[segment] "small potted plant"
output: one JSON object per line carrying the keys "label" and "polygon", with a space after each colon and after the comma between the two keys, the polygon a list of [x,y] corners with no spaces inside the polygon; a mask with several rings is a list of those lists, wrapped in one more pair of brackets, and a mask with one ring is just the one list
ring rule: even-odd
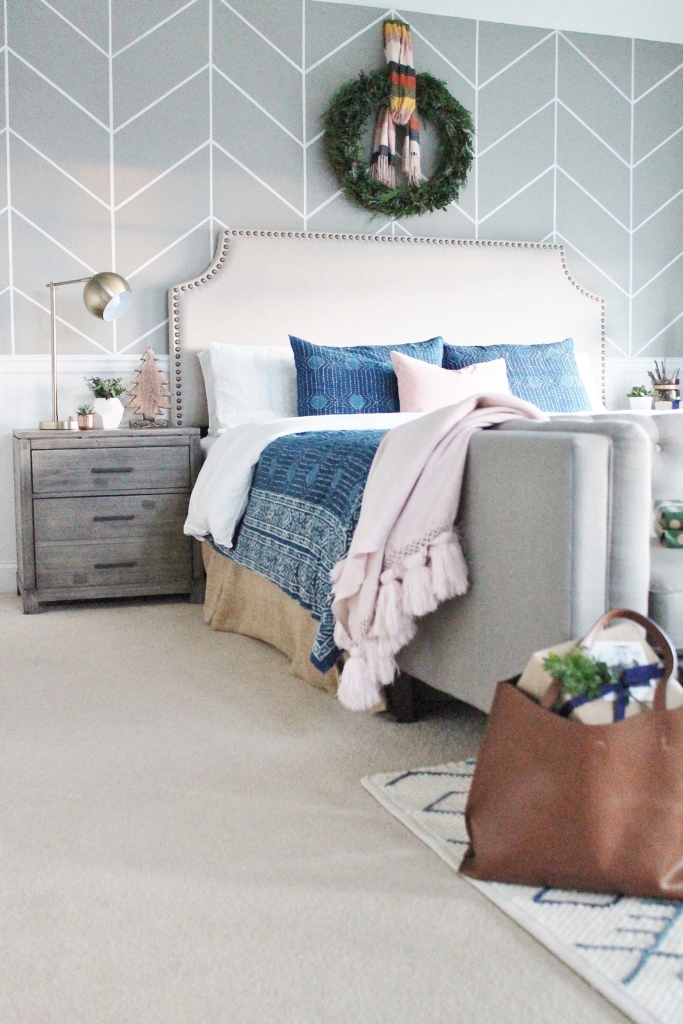
{"label": "small potted plant", "polygon": [[629,400],[630,407],[633,411],[637,409],[644,410],[652,409],[652,392],[644,385],[638,385],[633,387],[627,396]]}
{"label": "small potted plant", "polygon": [[78,428],[81,430],[90,430],[94,428],[94,418],[92,405],[88,404],[83,404],[77,409],[78,419]]}
{"label": "small potted plant", "polygon": [[93,396],[92,411],[101,422],[103,429],[117,429],[123,416],[124,408],[119,396],[125,393],[126,389],[121,378],[104,379],[97,377],[85,378],[87,385]]}

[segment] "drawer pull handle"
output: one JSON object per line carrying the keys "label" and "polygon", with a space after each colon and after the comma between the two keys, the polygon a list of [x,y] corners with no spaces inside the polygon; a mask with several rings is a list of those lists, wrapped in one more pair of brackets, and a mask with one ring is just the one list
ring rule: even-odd
{"label": "drawer pull handle", "polygon": [[93,517],[93,522],[129,521],[135,519],[135,515],[131,514],[123,514],[121,515],[99,516],[97,515]]}
{"label": "drawer pull handle", "polygon": [[94,568],[99,569],[131,568],[137,565],[137,561],[126,561],[122,562],[102,563],[95,563]]}
{"label": "drawer pull handle", "polygon": [[95,467],[90,470],[94,474],[125,474],[134,472],[134,467]]}

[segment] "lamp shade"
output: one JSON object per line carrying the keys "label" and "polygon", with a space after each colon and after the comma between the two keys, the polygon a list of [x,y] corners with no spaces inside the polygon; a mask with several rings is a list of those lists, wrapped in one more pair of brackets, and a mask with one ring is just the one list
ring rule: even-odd
{"label": "lamp shade", "polygon": [[85,285],[83,295],[84,304],[91,314],[106,321],[113,321],[126,312],[132,300],[132,294],[128,282],[121,276],[113,272],[101,272],[90,278]]}

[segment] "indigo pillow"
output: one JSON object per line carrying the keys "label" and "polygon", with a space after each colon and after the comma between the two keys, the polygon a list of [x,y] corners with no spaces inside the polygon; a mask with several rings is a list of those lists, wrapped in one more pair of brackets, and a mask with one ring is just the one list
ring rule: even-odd
{"label": "indigo pillow", "polygon": [[424,342],[390,346],[370,346],[336,347],[316,345],[290,335],[290,340],[296,365],[298,409],[299,416],[332,414],[376,413],[399,412],[398,382],[390,357],[392,350],[422,361],[441,366],[443,355],[443,338],[437,337]]}
{"label": "indigo pillow", "polygon": [[557,343],[526,345],[455,346],[446,344],[444,350],[443,367],[458,370],[472,364],[504,358],[511,392],[516,396],[532,403],[544,412],[564,413],[590,411],[591,404],[580,376],[575,359],[573,339],[569,338]]}

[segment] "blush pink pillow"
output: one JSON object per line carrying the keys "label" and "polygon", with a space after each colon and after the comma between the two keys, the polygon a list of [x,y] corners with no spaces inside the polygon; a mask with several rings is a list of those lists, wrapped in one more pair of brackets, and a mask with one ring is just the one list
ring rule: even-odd
{"label": "blush pink pillow", "polygon": [[484,393],[511,395],[507,377],[505,360],[502,358],[468,366],[459,370],[449,370],[413,358],[392,350],[390,356],[397,376],[401,412],[428,412],[447,406],[456,404],[471,396]]}

